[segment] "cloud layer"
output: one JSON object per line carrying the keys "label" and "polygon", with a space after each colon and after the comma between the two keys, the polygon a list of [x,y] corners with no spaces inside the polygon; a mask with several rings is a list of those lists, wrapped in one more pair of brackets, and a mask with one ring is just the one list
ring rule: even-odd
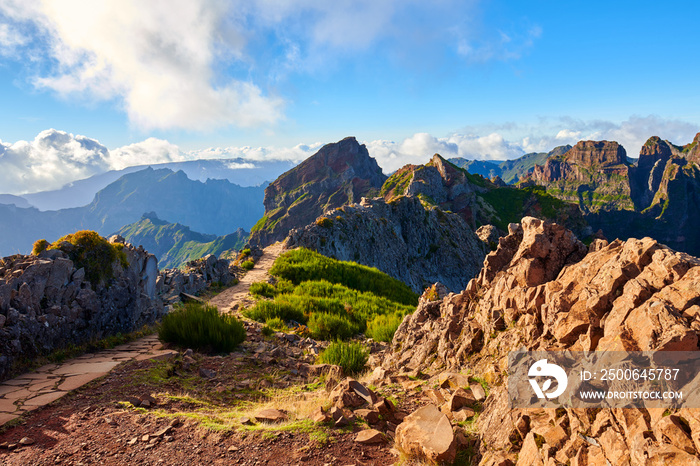
{"label": "cloud layer", "polygon": [[[253,167],[256,161],[273,160],[289,160],[298,162],[312,155],[324,144],[333,141],[317,142],[289,147],[215,147],[186,152],[165,140],[149,138],[141,142],[110,150],[94,139],[53,129],[40,132],[34,140],[11,143],[0,142],[0,184],[3,194],[19,194],[60,188],[67,183],[111,170],[119,170],[130,166],[203,159],[246,159],[238,168]],[[383,140],[366,141],[369,152],[387,174],[407,164],[422,164],[427,162],[433,154],[438,153],[447,158],[456,157],[485,160],[498,160],[513,159],[530,152],[545,152],[564,144],[574,144],[580,140],[616,140],[625,147],[630,157],[636,157],[645,141],[654,134],[679,145],[689,143],[700,129],[695,125],[683,121],[663,119],[653,116],[631,118],[620,123],[605,121],[583,121],[564,118],[554,121],[543,120],[536,126],[511,124],[479,128],[473,127],[440,138],[427,133],[416,133],[398,142]]]}

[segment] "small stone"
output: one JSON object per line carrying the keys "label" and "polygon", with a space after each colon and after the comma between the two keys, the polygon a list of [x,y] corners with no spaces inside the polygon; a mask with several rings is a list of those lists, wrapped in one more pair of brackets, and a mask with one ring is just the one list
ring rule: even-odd
{"label": "small stone", "polygon": [[173,427],[169,426],[162,429],[154,434],[157,437],[162,437],[167,434],[168,434],[172,431]]}
{"label": "small stone", "polygon": [[150,444],[154,444],[158,442],[160,440],[156,437],[152,438],[149,441]]}
{"label": "small stone", "polygon": [[348,419],[343,415],[341,415],[341,417],[337,419],[335,423],[334,424],[335,427],[344,427],[349,425],[350,423]]}
{"label": "small stone", "polygon": [[150,408],[151,406],[151,404],[149,400],[142,400],[140,403],[140,407],[146,408]]}
{"label": "small stone", "polygon": [[184,353],[184,356],[187,357],[191,357],[194,353],[195,352],[191,349],[187,349]]}
{"label": "small stone", "polygon": [[176,428],[181,425],[181,421],[177,418],[175,418],[169,423],[170,427]]}
{"label": "small stone", "polygon": [[313,413],[311,417],[312,420],[317,423],[325,423],[330,421],[331,420],[331,416],[327,413],[323,411],[324,410],[320,407],[313,412]]}
{"label": "small stone", "polygon": [[204,378],[209,379],[214,379],[217,375],[216,371],[200,367],[199,371],[199,375]]}
{"label": "small stone", "polygon": [[375,405],[375,407],[380,414],[387,415],[392,413],[396,410],[393,404],[389,399],[383,398],[380,402]]}
{"label": "small stone", "polygon": [[372,425],[379,422],[379,412],[374,410],[364,409],[359,409],[354,412],[354,414],[367,422]]}
{"label": "small stone", "polygon": [[475,411],[473,409],[465,407],[453,413],[452,412],[453,418],[454,422],[464,422],[475,415]]}
{"label": "small stone", "polygon": [[28,446],[33,444],[36,442],[31,438],[27,437],[23,437],[19,442],[20,445],[24,446]]}
{"label": "small stone", "polygon": [[135,445],[138,441],[138,437],[135,437],[126,443],[131,446]]}
{"label": "small stone", "polygon": [[144,443],[149,441],[150,437],[148,434],[146,434],[141,437],[141,441],[144,442]]}
{"label": "small stone", "polygon": [[282,422],[287,420],[286,414],[274,408],[270,408],[259,411],[254,416],[259,422],[277,423]]}
{"label": "small stone", "polygon": [[471,391],[477,401],[482,401],[486,398],[486,394],[484,389],[480,383],[471,383],[470,385]]}
{"label": "small stone", "polygon": [[374,429],[368,429],[362,431],[358,433],[354,441],[361,444],[376,444],[385,443],[385,439],[382,433]]}
{"label": "small stone", "polygon": [[125,401],[131,403],[134,407],[138,407],[141,405],[141,401],[139,398],[132,396],[128,396]]}
{"label": "small stone", "polygon": [[232,452],[236,452],[240,449],[239,448],[233,445],[231,446],[229,446],[227,450],[230,454]]}
{"label": "small stone", "polygon": [[9,443],[7,442],[2,442],[4,443],[0,443],[0,449],[8,449],[9,445]]}
{"label": "small stone", "polygon": [[239,420],[242,425],[252,425],[254,424],[252,420],[250,418],[246,417],[243,417]]}

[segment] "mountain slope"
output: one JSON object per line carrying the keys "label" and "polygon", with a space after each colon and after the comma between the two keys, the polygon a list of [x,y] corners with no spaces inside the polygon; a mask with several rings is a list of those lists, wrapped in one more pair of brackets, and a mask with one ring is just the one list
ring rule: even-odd
{"label": "mountain slope", "polygon": [[96,230],[103,235],[112,234],[123,226],[138,221],[143,213],[154,211],[160,216],[207,234],[222,235],[231,233],[240,228],[249,229],[263,213],[262,199],[264,191],[262,187],[240,187],[225,180],[209,180],[205,183],[191,180],[182,172],[173,172],[167,169],[155,170],[148,168],[141,171],[125,175],[98,193],[92,203],[84,207],[42,212],[35,208],[24,209],[0,204],[0,254],[4,255],[30,251],[34,241],[41,238],[53,241],[62,235],[82,229]]}
{"label": "mountain slope", "polygon": [[294,168],[286,172],[265,188],[265,214],[252,229],[250,242],[264,246],[285,238],[289,230],[309,224],[325,211],[353,202],[358,202],[363,197],[377,192],[386,179],[375,159],[370,156],[365,146],[359,144],[354,137],[348,137],[336,143],[328,144]]}
{"label": "mountain slope", "polygon": [[417,196],[426,204],[440,207],[444,211],[451,211],[462,217],[468,225],[475,229],[482,225],[493,224],[503,232],[507,231],[508,224],[516,222],[524,216],[531,215],[551,220],[565,225],[583,237],[590,234],[586,228],[586,224],[576,206],[559,200],[545,193],[543,189],[528,187],[521,189],[510,186],[499,186],[478,175],[473,175],[458,167],[436,154],[426,165],[407,165],[392,175],[382,187],[380,193],[388,202],[400,196]]}
{"label": "mountain slope", "polygon": [[389,202],[379,199],[365,200],[360,204],[348,205],[327,213],[305,228],[292,230],[284,245],[289,248],[302,247],[314,250],[324,255],[345,261],[353,261],[376,268],[407,284],[416,292],[422,292],[425,287],[437,281],[441,282],[451,290],[458,291],[464,288],[471,277],[476,275],[486,254],[486,248],[462,217],[453,213],[447,213],[436,207],[424,206],[416,196],[401,196]]}
{"label": "mountain slope", "polygon": [[566,144],[565,146],[559,146],[547,153],[528,153],[516,159],[500,161],[470,160],[459,157],[449,159],[450,162],[464,169],[473,174],[478,174],[489,179],[497,176],[507,183],[512,184],[516,183],[520,178],[528,173],[533,169],[535,165],[543,165],[546,161],[548,157],[553,157],[560,156],[572,148]]}
{"label": "mountain slope", "polygon": [[117,233],[124,237],[126,241],[135,245],[141,245],[158,258],[158,264],[160,268],[177,268],[192,260],[198,259],[208,254],[219,256],[226,251],[235,250],[240,250],[245,243],[248,235],[243,229],[239,229],[229,235],[221,236],[203,234],[192,231],[189,227],[176,223],[170,223],[160,219],[153,211],[143,215],[139,221],[122,227]]}

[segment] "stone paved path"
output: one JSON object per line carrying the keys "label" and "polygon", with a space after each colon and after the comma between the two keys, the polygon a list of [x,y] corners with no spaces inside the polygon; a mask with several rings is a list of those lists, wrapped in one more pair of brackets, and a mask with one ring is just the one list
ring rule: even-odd
{"label": "stone paved path", "polygon": [[250,297],[249,292],[250,285],[254,282],[265,281],[269,278],[269,271],[275,261],[283,251],[282,243],[279,242],[264,248],[262,255],[253,268],[244,275],[238,284],[226,289],[211,299],[209,303],[217,307],[220,312],[230,312],[241,307],[254,304],[254,300]]}
{"label": "stone paved path", "polygon": [[156,335],[154,334],[114,348],[80,356],[62,363],[42,366],[36,370],[6,381],[0,384],[0,426],[18,417],[24,413],[44,406],[91,381],[106,374],[120,363],[134,359],[138,360],[168,357],[177,352],[172,350],[164,350]]}

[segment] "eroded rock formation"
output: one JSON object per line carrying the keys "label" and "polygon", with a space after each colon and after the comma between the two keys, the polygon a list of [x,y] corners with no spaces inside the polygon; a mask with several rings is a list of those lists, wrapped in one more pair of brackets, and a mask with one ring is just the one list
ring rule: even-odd
{"label": "eroded rock formation", "polygon": [[482,464],[623,464],[697,464],[700,447],[700,415],[689,409],[673,410],[664,414],[664,409],[510,409],[507,391],[507,354],[512,350],[674,350],[697,351],[700,326],[700,259],[674,251],[649,238],[608,242],[596,239],[588,249],[563,227],[524,217],[522,223],[509,226],[509,235],[500,239],[498,249],[487,256],[479,276],[471,281],[463,292],[432,301],[428,293],[424,294],[415,313],[406,317],[396,333],[392,345],[393,352],[384,360],[383,368],[400,367],[413,373],[453,370],[480,375],[492,388],[477,423],[477,434]]}

